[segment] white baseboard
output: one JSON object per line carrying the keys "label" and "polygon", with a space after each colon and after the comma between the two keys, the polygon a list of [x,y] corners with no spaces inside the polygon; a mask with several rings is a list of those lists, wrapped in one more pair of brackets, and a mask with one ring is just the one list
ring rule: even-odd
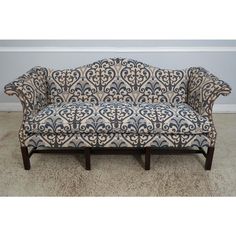
{"label": "white baseboard", "polygon": [[0,103],[0,111],[4,111],[8,112],[9,111],[22,111],[22,107],[21,103]]}
{"label": "white baseboard", "polygon": [[213,108],[213,113],[236,113],[236,104],[215,104]]}
{"label": "white baseboard", "polygon": [[[236,113],[236,104],[215,104],[213,108],[213,112],[216,113]],[[13,111],[22,111],[22,107],[20,103],[0,103],[0,111],[8,111],[6,112]]]}

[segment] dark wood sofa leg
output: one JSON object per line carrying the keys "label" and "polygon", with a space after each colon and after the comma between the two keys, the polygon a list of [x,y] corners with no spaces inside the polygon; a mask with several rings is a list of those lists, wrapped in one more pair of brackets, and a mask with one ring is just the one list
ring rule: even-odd
{"label": "dark wood sofa leg", "polygon": [[150,170],[150,163],[151,149],[150,147],[146,147],[145,150],[145,170]]}
{"label": "dark wood sofa leg", "polygon": [[91,148],[87,147],[84,149],[85,159],[85,166],[86,170],[91,170],[91,166],[90,155],[90,149]]}
{"label": "dark wood sofa leg", "polygon": [[211,170],[212,162],[214,153],[214,149],[216,148],[212,147],[208,147],[206,158],[205,166],[205,170]]}
{"label": "dark wood sofa leg", "polygon": [[21,147],[21,151],[23,160],[24,168],[26,170],[30,170],[31,167],[29,154],[28,152],[28,148],[26,147]]}

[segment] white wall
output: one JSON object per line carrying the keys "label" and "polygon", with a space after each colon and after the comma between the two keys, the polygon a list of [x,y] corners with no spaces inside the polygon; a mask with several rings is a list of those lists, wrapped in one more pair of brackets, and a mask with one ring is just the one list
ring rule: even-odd
{"label": "white wall", "polygon": [[18,101],[15,97],[10,97],[4,94],[3,89],[4,85],[27,71],[34,66],[41,66],[58,69],[77,67],[101,59],[112,57],[126,57],[138,60],[157,67],[179,69],[186,68],[192,66],[200,66],[204,67],[231,85],[233,93],[227,97],[221,97],[217,100],[217,104],[223,104],[235,110],[236,104],[236,41],[218,41],[214,40],[202,41],[169,41],[157,41],[153,40],[147,41],[136,41],[132,40],[118,41],[107,40],[97,41],[54,41],[16,41],[18,40],[10,41],[0,40],[0,97],[0,109],[9,103],[14,103]]}

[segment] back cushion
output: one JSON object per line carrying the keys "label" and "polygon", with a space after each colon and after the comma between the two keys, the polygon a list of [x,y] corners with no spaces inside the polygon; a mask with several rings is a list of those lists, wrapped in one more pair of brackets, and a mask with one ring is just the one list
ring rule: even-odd
{"label": "back cushion", "polygon": [[181,103],[186,102],[187,96],[187,79],[186,72],[183,70],[179,70],[161,69],[152,67],[152,76],[146,81],[144,83],[141,88],[141,92],[138,102],[157,103],[163,102],[174,103]]}
{"label": "back cushion", "polygon": [[97,92],[97,88],[90,83],[84,76],[84,72],[85,68],[81,66],[81,68],[61,70],[52,71],[48,78],[48,95],[49,103],[54,104],[59,104],[64,103],[81,101],[82,102],[89,102],[97,104],[99,102],[96,96],[95,96]]}
{"label": "back cushion", "polygon": [[114,59],[107,59],[95,62],[92,64],[71,70],[57,70],[51,72],[48,78],[48,88],[49,102],[59,104],[63,102],[73,102],[78,101],[94,103],[116,101],[131,102],[135,104],[142,102],[153,103],[167,102],[174,103],[186,102],[186,90],[187,84],[185,72],[180,70],[165,70],[149,66],[139,61],[117,58]]}
{"label": "back cushion", "polygon": [[120,71],[120,78],[126,85],[129,89],[129,95],[135,103],[145,102],[148,103],[158,103],[162,102],[177,103],[185,102],[187,93],[187,77],[185,71],[179,70],[166,70],[154,67],[132,60],[127,60],[127,59],[123,61],[121,70]]}

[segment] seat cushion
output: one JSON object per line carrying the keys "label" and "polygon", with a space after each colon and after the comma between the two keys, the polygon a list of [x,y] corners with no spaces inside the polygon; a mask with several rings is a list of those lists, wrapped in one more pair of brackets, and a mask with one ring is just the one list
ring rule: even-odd
{"label": "seat cushion", "polygon": [[97,105],[79,102],[59,105],[61,106],[50,105],[24,123],[25,129],[28,133],[99,133],[125,133],[148,134],[156,134],[160,133],[167,134],[197,134],[208,133],[211,127],[211,123],[196,112],[188,105],[184,103],[180,104],[158,103],[142,103],[135,105],[131,103],[114,102],[108,103],[101,103]]}

